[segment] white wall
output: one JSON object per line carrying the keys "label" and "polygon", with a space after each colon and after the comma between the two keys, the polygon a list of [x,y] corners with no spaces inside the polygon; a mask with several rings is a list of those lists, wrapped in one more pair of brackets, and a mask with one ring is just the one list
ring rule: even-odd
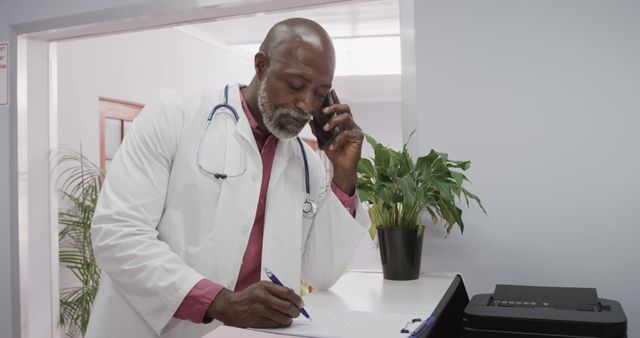
{"label": "white wall", "polygon": [[80,142],[86,157],[99,164],[99,123],[98,100],[100,96],[147,104],[155,99],[162,89],[184,92],[205,88],[223,88],[226,83],[248,83],[253,75],[253,62],[251,58],[246,58],[204,42],[173,28],[160,29],[76,40],[58,42],[58,91],[59,95],[58,116],[58,142],[61,147],[79,148]]}
{"label": "white wall", "polygon": [[[403,143],[402,134],[401,105],[399,101],[379,102],[350,102],[347,100],[356,122],[365,133],[369,134],[381,143],[396,149],[400,149]],[[365,142],[363,149],[363,157],[373,156],[373,149]]]}
{"label": "white wall", "polygon": [[[401,74],[384,74],[386,75],[338,76],[334,77],[333,86],[341,102],[349,104],[351,111],[356,122],[363,131],[371,135],[383,144],[399,149],[403,145],[402,134],[401,89]],[[365,143],[363,150],[363,156],[368,157],[373,155],[373,150]]]}
{"label": "white wall", "polygon": [[429,229],[424,247],[423,271],[458,271],[462,273],[471,294],[491,292],[496,283],[596,287],[600,296],[621,301],[629,319],[629,337],[639,336],[640,301],[637,288],[640,283],[640,258],[637,240],[640,235],[638,216],[640,181],[640,114],[640,26],[638,1],[556,0],[528,1],[497,0],[433,1],[415,1],[417,80],[418,100],[407,113],[418,121],[420,152],[433,148],[450,153],[451,158],[474,161],[468,175],[474,183],[471,187],[484,201],[488,217],[474,207],[464,213],[467,229],[462,237],[457,229],[446,240],[441,227]]}

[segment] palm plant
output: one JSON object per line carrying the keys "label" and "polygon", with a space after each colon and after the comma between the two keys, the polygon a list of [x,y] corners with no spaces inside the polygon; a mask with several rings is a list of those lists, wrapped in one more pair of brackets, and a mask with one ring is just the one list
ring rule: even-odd
{"label": "palm plant", "polygon": [[60,324],[65,330],[68,337],[84,336],[87,328],[92,305],[98,289],[100,274],[100,270],[96,262],[93,252],[90,233],[92,220],[103,178],[103,174],[98,166],[93,163],[80,153],[73,151],[64,151],[58,157],[59,175],[57,180],[59,188],[61,209],[58,214],[59,224],[63,226],[59,233],[59,260],[61,265],[71,271],[80,282],[82,286],[60,289]]}
{"label": "palm plant", "polygon": [[475,200],[482,210],[486,213],[478,197],[463,187],[463,183],[469,179],[461,172],[470,168],[471,161],[458,161],[450,160],[447,154],[431,150],[427,155],[420,157],[414,162],[407,149],[408,141],[400,152],[384,146],[369,135],[366,135],[367,142],[373,147],[375,157],[371,159],[364,158],[360,160],[358,167],[359,177],[357,188],[360,199],[368,203],[372,224],[369,232],[373,239],[377,229],[395,229],[399,228],[418,229],[419,236],[425,227],[420,220],[422,214],[426,209],[435,225],[440,220],[444,220],[447,234],[456,223],[463,233],[464,225],[462,218],[462,211],[456,204],[456,198],[459,202],[463,197],[468,207],[470,199]]}

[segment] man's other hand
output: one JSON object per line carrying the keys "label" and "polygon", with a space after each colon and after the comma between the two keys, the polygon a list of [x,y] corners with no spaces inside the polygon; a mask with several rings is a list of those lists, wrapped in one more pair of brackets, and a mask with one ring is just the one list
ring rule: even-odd
{"label": "man's other hand", "polygon": [[234,292],[227,289],[221,290],[207,310],[207,316],[218,320],[229,326],[263,328],[277,328],[291,325],[292,319],[299,316],[303,301],[293,290],[267,281],[262,281],[248,287],[242,291]]}

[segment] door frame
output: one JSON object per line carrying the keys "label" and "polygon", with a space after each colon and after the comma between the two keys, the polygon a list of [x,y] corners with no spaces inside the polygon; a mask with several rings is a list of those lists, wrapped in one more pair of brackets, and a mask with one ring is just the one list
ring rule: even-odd
{"label": "door frame", "polygon": [[[206,21],[227,17],[249,15],[262,12],[279,11],[361,0],[159,0],[146,3],[89,12],[17,24],[9,27],[10,54],[9,59],[9,97],[10,199],[10,212],[12,300],[11,311],[15,323],[13,336],[26,338],[34,334],[32,324],[46,320],[50,329],[46,337],[60,338],[58,323],[59,312],[57,196],[55,186],[55,164],[50,155],[57,147],[57,40],[104,35]],[[415,65],[413,8],[415,0],[398,0],[400,5],[401,44],[403,68],[402,75],[403,99],[402,109],[403,121],[403,140],[408,137],[415,105],[411,94],[407,94],[406,88],[415,88]],[[30,318],[29,294],[44,289],[46,306],[41,307],[46,315],[38,318]],[[45,267],[41,273],[50,278],[31,278],[30,266],[35,262]],[[33,248],[47,248],[50,255],[33,255]]]}

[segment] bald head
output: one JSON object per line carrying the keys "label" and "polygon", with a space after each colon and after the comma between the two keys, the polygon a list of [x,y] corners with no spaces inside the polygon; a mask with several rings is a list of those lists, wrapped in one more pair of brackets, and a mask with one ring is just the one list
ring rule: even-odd
{"label": "bald head", "polygon": [[335,61],[335,54],[333,45],[330,37],[323,27],[314,21],[302,18],[292,18],[277,23],[270,29],[260,47],[259,51],[265,53],[270,59],[285,57],[289,57],[302,47],[323,54],[325,58],[333,64]]}
{"label": "bald head", "polygon": [[271,28],[254,57],[255,75],[250,84],[242,91],[251,111],[255,116],[261,129],[275,135],[282,140],[297,135],[304,126],[312,117],[312,113],[320,111],[324,100],[331,88],[335,67],[335,52],[331,39],[325,30],[316,22],[301,18],[294,18],[279,22]]}

